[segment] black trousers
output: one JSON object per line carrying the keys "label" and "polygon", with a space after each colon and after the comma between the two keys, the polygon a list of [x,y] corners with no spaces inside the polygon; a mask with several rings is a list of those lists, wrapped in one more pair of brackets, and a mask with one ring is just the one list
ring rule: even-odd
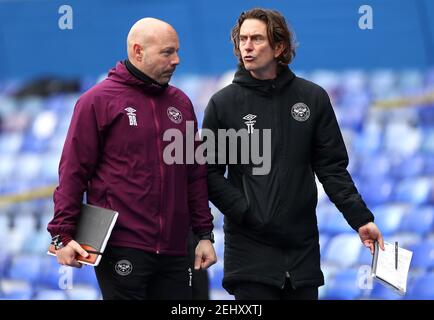
{"label": "black trousers", "polygon": [[150,253],[137,249],[132,248],[114,247],[106,247],[104,255],[99,265],[95,269],[97,278],[102,294],[104,300],[134,300],[138,299],[143,300],[147,299],[152,300],[186,300],[192,298],[192,271],[188,256],[170,256]]}
{"label": "black trousers", "polygon": [[288,280],[287,280],[283,289],[278,288],[273,286],[260,283],[252,282],[241,282],[238,284],[234,285],[234,294],[236,300],[318,300],[318,287],[303,287],[295,289],[292,288]]}

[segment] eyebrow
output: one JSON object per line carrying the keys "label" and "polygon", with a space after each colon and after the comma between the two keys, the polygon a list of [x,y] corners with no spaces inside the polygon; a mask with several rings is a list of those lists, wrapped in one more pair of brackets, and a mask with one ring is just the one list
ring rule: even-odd
{"label": "eyebrow", "polygon": [[[264,35],[257,33],[255,34],[251,34],[250,37],[259,37],[257,36],[265,37]],[[241,37],[248,37],[248,35],[242,34],[238,35]]]}
{"label": "eyebrow", "polygon": [[165,48],[161,49],[161,51],[178,51],[179,49],[180,48],[170,47],[163,47]]}

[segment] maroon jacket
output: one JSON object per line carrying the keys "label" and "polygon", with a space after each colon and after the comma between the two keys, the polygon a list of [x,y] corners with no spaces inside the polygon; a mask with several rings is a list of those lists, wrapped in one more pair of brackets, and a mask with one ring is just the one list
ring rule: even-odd
{"label": "maroon jacket", "polygon": [[119,216],[108,244],[141,249],[146,251],[172,255],[186,255],[187,236],[190,225],[196,234],[208,233],[213,229],[211,213],[209,209],[205,166],[196,164],[180,164],[166,165],[163,160],[163,148],[171,142],[163,141],[163,134],[166,129],[175,128],[180,129],[185,136],[185,120],[194,121],[196,131],[197,125],[193,107],[188,97],[180,89],[170,86],[164,89],[158,88],[135,77],[128,71],[123,62],[119,62],[109,73],[108,78],[96,85],[80,97],[76,104],[61,157],[59,168],[59,184],[54,193],[54,217],[47,227],[52,236],[60,234],[64,245],[74,238],[75,228],[83,193],[87,191],[87,203],[119,211]]}

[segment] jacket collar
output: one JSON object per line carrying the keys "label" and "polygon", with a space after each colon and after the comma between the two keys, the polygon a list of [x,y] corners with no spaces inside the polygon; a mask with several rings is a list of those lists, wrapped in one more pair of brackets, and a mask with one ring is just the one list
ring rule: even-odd
{"label": "jacket collar", "polygon": [[283,89],[295,78],[295,74],[290,70],[288,66],[280,66],[279,68],[277,77],[275,79],[267,80],[260,80],[253,77],[243,66],[239,66],[239,67],[234,77],[233,83],[258,91],[265,95],[270,95]]}

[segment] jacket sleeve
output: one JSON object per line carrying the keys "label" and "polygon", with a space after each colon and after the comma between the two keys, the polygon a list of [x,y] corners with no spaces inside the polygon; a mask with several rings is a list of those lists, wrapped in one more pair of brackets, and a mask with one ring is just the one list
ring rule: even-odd
{"label": "jacket sleeve", "polygon": [[[209,233],[213,230],[213,224],[212,222],[213,218],[208,203],[207,172],[206,164],[195,161],[193,164],[188,164],[188,205],[191,212],[192,225],[192,229],[195,234],[198,235]],[[194,121],[194,133],[196,137],[198,131],[198,127],[196,118],[194,114],[193,106],[191,105]],[[194,150],[196,151],[201,141],[194,141]]]}
{"label": "jacket sleeve", "polygon": [[347,168],[349,160],[347,152],[328,94],[322,89],[319,99],[317,120],[314,138],[313,167],[316,174],[319,180],[323,185],[326,193],[330,199],[343,214],[346,220],[353,229],[357,231],[359,227],[369,222],[374,221],[374,216],[367,207],[361,196],[356,188]]}
{"label": "jacket sleeve", "polygon": [[54,203],[54,218],[49,222],[47,230],[54,236],[59,234],[64,245],[74,238],[76,225],[85,191],[96,166],[100,142],[96,116],[92,103],[87,99],[82,97],[77,102],[72,117],[61,156],[59,167],[59,184],[55,190],[53,195]]}
{"label": "jacket sleeve", "polygon": [[234,220],[236,223],[241,224],[244,216],[248,209],[248,204],[242,192],[229,181],[225,176],[227,159],[223,159],[225,164],[219,164],[219,145],[223,145],[222,141],[218,142],[218,129],[224,129],[224,127],[219,124],[215,103],[211,97],[211,99],[206,108],[203,123],[203,129],[209,130],[210,134],[206,137],[208,146],[207,151],[208,183],[209,197],[213,204],[227,217]]}

